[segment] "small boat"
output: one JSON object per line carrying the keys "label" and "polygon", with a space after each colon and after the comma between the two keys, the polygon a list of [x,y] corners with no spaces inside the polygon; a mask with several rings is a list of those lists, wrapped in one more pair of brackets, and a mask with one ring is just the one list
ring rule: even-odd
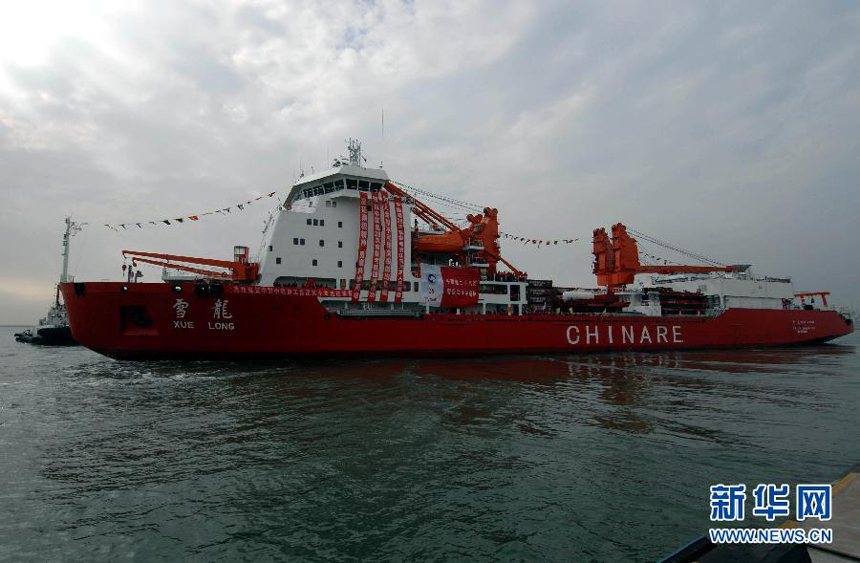
{"label": "small boat", "polygon": [[[60,286],[58,283],[56,291],[55,300],[45,317],[40,320],[37,326],[14,334],[17,342],[41,345],[60,346],[69,346],[78,344],[73,337],[69,323],[68,314],[65,304],[61,300]],[[70,216],[65,218],[66,227],[63,240],[63,268],[60,279],[60,284],[73,280],[68,273],[68,264],[70,241],[71,237],[81,229],[82,225],[72,221]]]}

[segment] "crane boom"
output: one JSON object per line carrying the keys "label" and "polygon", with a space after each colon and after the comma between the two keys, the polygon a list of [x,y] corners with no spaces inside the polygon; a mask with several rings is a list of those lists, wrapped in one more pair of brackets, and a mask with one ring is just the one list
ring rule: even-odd
{"label": "crane boom", "polygon": [[191,273],[200,274],[209,277],[228,278],[232,277],[230,273],[221,272],[183,265],[140,257],[133,257],[134,263],[139,262],[176,269]]}
{"label": "crane boom", "polygon": [[625,225],[619,223],[612,226],[612,236],[611,241],[604,228],[596,229],[593,234],[594,272],[597,276],[599,285],[607,286],[611,288],[618,287],[633,283],[635,275],[644,273],[661,274],[694,273],[731,272],[735,270],[733,266],[657,265],[642,265],[639,260],[639,254],[637,242],[628,234]]}
{"label": "crane boom", "polygon": [[657,266],[647,265],[640,265],[636,273],[672,274],[683,273],[699,273],[720,272],[718,271],[729,272],[734,271],[734,267],[730,266],[700,266],[678,265]]}
{"label": "crane boom", "polygon": [[[469,214],[467,218],[471,224],[468,228],[461,228],[422,202],[418,200],[391,182],[386,182],[385,187],[389,192],[402,197],[408,197],[414,201],[413,212],[424,221],[443,230],[447,230],[446,234],[436,235],[426,235],[421,239],[430,251],[448,251],[452,253],[461,253],[465,246],[476,240],[483,244],[482,254],[489,259],[490,265],[488,269],[489,274],[495,274],[495,262],[500,261],[504,264],[518,277],[525,275],[501,256],[497,242],[498,232],[497,209],[485,208],[483,214],[475,216]],[[422,244],[419,240],[419,250]]]}
{"label": "crane boom", "polygon": [[[235,260],[230,261],[188,256],[129,250],[123,250],[122,255],[143,262],[189,272],[220,277],[228,277],[235,281],[252,281],[256,279],[259,269],[259,264],[247,261],[247,247],[236,247],[245,249],[245,254],[237,255]],[[222,273],[196,268],[187,264],[210,266],[227,269],[230,273]]]}

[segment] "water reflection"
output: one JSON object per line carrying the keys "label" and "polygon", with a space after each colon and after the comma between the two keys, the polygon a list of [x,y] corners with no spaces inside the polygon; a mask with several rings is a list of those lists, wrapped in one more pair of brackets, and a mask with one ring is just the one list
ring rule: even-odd
{"label": "water reflection", "polygon": [[410,359],[242,364],[218,362],[127,364],[81,354],[75,362],[38,376],[38,403],[21,396],[0,399],[30,409],[19,422],[39,444],[31,449],[25,438],[11,445],[6,459],[23,460],[11,485],[22,520],[81,540],[62,544],[79,559],[105,544],[124,549],[117,537],[127,538],[152,558],[186,556],[208,559],[240,559],[252,553],[301,559],[412,558],[417,553],[456,559],[459,546],[483,546],[488,554],[527,544],[535,560],[627,559],[663,553],[680,541],[674,533],[700,533],[698,504],[709,482],[789,465],[807,470],[844,465],[840,456],[855,455],[860,443],[842,429],[857,425],[858,363],[853,346],[828,345],[812,348],[451,359]]}

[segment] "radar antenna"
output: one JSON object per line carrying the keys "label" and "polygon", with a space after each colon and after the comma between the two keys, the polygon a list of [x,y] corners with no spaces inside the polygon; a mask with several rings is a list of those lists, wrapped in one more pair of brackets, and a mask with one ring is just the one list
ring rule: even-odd
{"label": "radar antenna", "polygon": [[368,160],[362,155],[361,144],[358,140],[350,138],[348,140],[349,164],[361,167],[363,162]]}

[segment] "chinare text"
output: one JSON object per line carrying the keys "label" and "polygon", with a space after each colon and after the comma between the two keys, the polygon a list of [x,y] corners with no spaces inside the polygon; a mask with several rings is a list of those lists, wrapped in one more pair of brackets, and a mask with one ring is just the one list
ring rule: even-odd
{"label": "chinare text", "polygon": [[682,327],[678,325],[668,326],[659,325],[653,326],[644,325],[640,326],[628,325],[572,325],[567,327],[566,334],[568,343],[572,345],[633,344],[644,344],[683,343]]}

